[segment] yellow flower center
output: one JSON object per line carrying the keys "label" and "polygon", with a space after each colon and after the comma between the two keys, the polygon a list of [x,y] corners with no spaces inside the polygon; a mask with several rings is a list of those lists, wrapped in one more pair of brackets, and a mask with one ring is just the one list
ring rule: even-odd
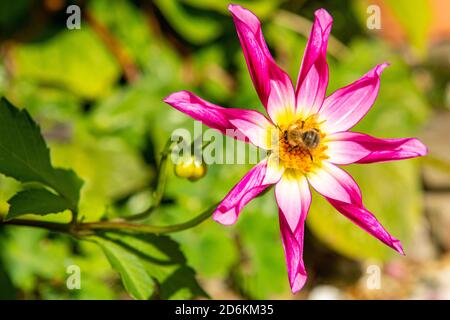
{"label": "yellow flower center", "polygon": [[287,125],[280,125],[278,135],[278,146],[272,150],[277,155],[281,165],[287,169],[291,169],[300,173],[306,174],[321,165],[322,160],[327,159],[326,151],[327,147],[324,142],[325,134],[320,131],[320,127],[315,117],[312,116],[305,119],[298,119]]}

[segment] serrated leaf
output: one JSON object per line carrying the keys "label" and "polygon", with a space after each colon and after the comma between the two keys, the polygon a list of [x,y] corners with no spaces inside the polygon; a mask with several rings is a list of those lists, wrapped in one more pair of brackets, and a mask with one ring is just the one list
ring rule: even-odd
{"label": "serrated leaf", "polygon": [[20,110],[16,108],[8,101],[3,97],[0,102],[0,172],[6,175],[22,182],[38,182],[50,187],[65,199],[70,205],[71,210],[77,208],[82,182],[72,170],[56,169],[52,167],[50,159],[49,150],[40,132],[40,128],[32,119],[26,110]]}
{"label": "serrated leaf", "polygon": [[[123,283],[127,291],[136,299],[149,299],[154,294],[163,299],[184,299],[191,298],[195,296],[208,296],[195,280],[195,272],[186,264],[186,260],[177,243],[168,236],[161,236],[149,234],[142,235],[106,232],[90,239],[101,246],[112,266],[120,275]],[[154,288],[159,288],[155,293]]]}
{"label": "serrated leaf", "polygon": [[104,253],[111,265],[120,275],[124,286],[127,292],[134,298],[144,300],[149,299],[153,293],[154,285],[153,281],[147,273],[144,266],[136,255],[131,253],[126,249],[117,243],[98,237],[97,236],[94,240],[102,249]]}
{"label": "serrated leaf", "polygon": [[21,191],[14,196],[8,201],[10,208],[5,220],[9,220],[24,214],[34,214],[43,215],[62,212],[67,209],[70,209],[70,204],[63,198],[44,189],[31,189],[29,190]]}

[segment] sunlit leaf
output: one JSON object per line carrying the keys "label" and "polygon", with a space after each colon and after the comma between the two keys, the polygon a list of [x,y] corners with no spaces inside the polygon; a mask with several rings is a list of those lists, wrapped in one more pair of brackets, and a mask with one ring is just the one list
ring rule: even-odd
{"label": "sunlit leaf", "polygon": [[186,265],[186,260],[177,243],[168,237],[148,234],[146,235],[134,235],[122,233],[110,233],[101,234],[99,237],[92,237],[91,240],[97,243],[102,247],[112,266],[120,275],[127,291],[136,299],[149,299],[154,295],[163,299],[185,299],[197,296],[206,296],[206,294],[196,281],[194,271]]}
{"label": "sunlit leaf", "polygon": [[93,240],[99,244],[111,265],[121,276],[125,289],[136,299],[146,300],[150,298],[153,291],[154,285],[150,275],[148,275],[143,265],[137,256],[113,241],[109,241],[100,237]]}

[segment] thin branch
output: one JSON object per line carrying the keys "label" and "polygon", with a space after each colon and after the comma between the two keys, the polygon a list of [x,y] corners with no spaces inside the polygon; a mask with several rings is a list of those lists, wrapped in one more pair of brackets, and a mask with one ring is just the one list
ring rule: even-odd
{"label": "thin branch", "polygon": [[101,230],[118,231],[126,231],[140,233],[144,233],[161,234],[177,232],[184,230],[189,229],[198,225],[210,217],[216,208],[218,204],[215,204],[194,218],[183,223],[173,225],[165,226],[158,226],[138,224],[127,222],[105,222],[83,223],[78,226],[78,230],[95,231]]}
{"label": "thin branch", "polygon": [[70,224],[72,225],[76,225],[78,220],[78,210],[72,210],[71,213],[71,220]]}
{"label": "thin branch", "polygon": [[25,219],[16,219],[5,221],[3,216],[0,216],[0,224],[9,225],[24,226],[40,228],[46,229],[52,231],[64,233],[71,233],[70,229],[71,225],[70,224],[62,223],[50,222],[37,220]]}
{"label": "thin branch", "polygon": [[174,142],[169,138],[162,152],[157,175],[157,183],[156,188],[152,195],[153,200],[151,206],[143,212],[125,217],[123,219],[130,221],[146,219],[160,204],[162,200],[165,189],[167,178],[167,166],[168,158],[172,150]]}
{"label": "thin branch", "polygon": [[166,226],[162,226],[146,225],[127,222],[102,221],[98,222],[73,224],[67,223],[60,223],[26,219],[15,219],[7,221],[3,221],[3,216],[0,215],[0,224],[9,225],[24,226],[40,228],[52,231],[64,233],[79,237],[95,234],[96,231],[104,230],[113,231],[124,231],[140,233],[163,234],[177,232],[192,228],[198,225],[210,217],[218,205],[215,204],[194,218],[183,223]]}

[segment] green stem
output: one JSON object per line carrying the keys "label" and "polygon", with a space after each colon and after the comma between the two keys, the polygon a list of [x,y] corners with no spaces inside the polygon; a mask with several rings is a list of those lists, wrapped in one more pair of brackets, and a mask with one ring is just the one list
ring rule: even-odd
{"label": "green stem", "polygon": [[[53,231],[65,233],[78,237],[90,235],[100,230],[121,231],[127,231],[131,232],[159,234],[176,232],[188,229],[196,226],[210,217],[217,206],[216,204],[192,219],[183,223],[166,226],[158,226],[138,224],[125,221],[104,221],[88,223],[79,223],[77,218],[79,213],[75,210],[72,211],[72,220],[68,223],[61,223],[42,221],[39,220],[15,219],[8,221],[4,221],[3,216],[0,214],[0,224],[11,225],[25,226],[41,228]],[[166,144],[164,150],[162,151],[160,163],[158,171],[157,184],[155,191],[153,193],[153,201],[151,206],[146,211],[123,218],[126,220],[136,220],[143,219],[149,216],[154,209],[160,205],[164,193],[167,177],[167,162],[173,146],[175,142],[169,139]],[[210,140],[206,145],[212,142]]]}
{"label": "green stem", "polygon": [[147,218],[160,204],[162,200],[165,189],[167,178],[168,169],[167,171],[168,159],[172,149],[174,142],[170,138],[166,143],[166,144],[161,154],[161,157],[157,175],[157,183],[156,188],[152,195],[152,203],[150,207],[143,212],[128,216],[123,218],[128,221],[141,220]]}
{"label": "green stem", "polygon": [[74,225],[77,224],[78,216],[78,210],[73,210],[72,212],[71,210],[72,218],[70,223],[72,224],[70,225]]}
{"label": "green stem", "polygon": [[[166,144],[161,154],[160,164],[158,169],[156,190],[152,193],[152,203],[150,207],[143,212],[128,216],[122,219],[129,221],[142,220],[150,216],[150,215],[160,204],[162,200],[166,185],[168,172],[167,168],[168,164],[168,159],[173,147],[175,141],[169,139]],[[202,150],[215,140],[212,139],[202,145]],[[195,143],[193,141],[191,148],[194,155],[193,148]]]}
{"label": "green stem", "polygon": [[25,226],[40,228],[46,229],[52,231],[64,233],[71,233],[71,226],[70,224],[62,223],[50,222],[37,220],[19,219],[15,219],[7,221],[3,221],[3,217],[1,215],[0,217],[0,224],[8,225]]}
{"label": "green stem", "polygon": [[3,221],[3,217],[0,215],[0,224],[9,225],[26,226],[46,229],[52,231],[66,233],[78,237],[89,235],[101,230],[118,231],[124,231],[140,233],[144,233],[161,234],[177,232],[192,228],[198,225],[210,217],[217,206],[217,203],[194,218],[183,223],[166,226],[161,226],[145,225],[127,222],[102,221],[98,222],[73,224],[50,222],[37,220],[19,219],[15,219],[7,221]]}
{"label": "green stem", "polygon": [[216,204],[209,208],[197,216],[190,220],[183,223],[173,225],[165,226],[158,226],[137,224],[128,222],[105,222],[83,223],[78,226],[78,230],[95,231],[101,230],[118,231],[127,231],[141,233],[149,233],[158,234],[171,233],[189,229],[196,226],[204,221],[209,218],[214,211],[218,204]]}

